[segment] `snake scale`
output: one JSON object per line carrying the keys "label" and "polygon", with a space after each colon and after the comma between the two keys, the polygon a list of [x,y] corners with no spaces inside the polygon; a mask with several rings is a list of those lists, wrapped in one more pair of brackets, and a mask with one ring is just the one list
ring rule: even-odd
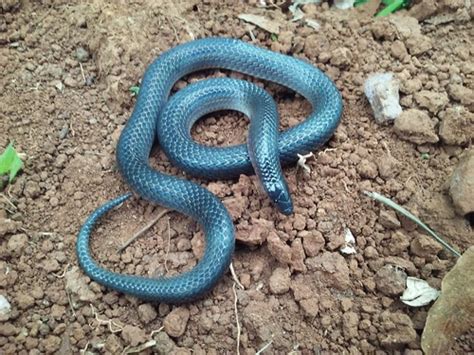
{"label": "snake scale", "polygon": [[[235,239],[232,219],[221,201],[206,189],[190,181],[161,173],[151,168],[148,161],[152,145],[157,141],[172,163],[194,176],[216,179],[228,179],[255,172],[266,192],[282,213],[291,214],[293,207],[286,183],[283,178],[281,166],[297,161],[297,154],[305,154],[318,148],[330,138],[339,123],[342,110],[341,96],[334,84],[324,73],[306,61],[258,47],[239,40],[226,38],[204,38],[179,45],[161,54],[147,69],[143,77],[138,98],[131,116],[121,133],[116,152],[119,170],[132,189],[143,198],[186,215],[197,221],[205,231],[205,253],[194,268],[177,276],[152,278],[114,273],[98,265],[91,256],[89,240],[93,228],[101,216],[130,197],[129,193],[107,202],[92,213],[84,223],[77,237],[76,250],[80,266],[90,278],[107,287],[145,300],[169,303],[183,303],[197,299],[210,291],[229,267],[234,249]],[[230,78],[209,79],[191,84],[170,97],[170,93],[177,80],[190,73],[211,68],[227,69],[277,83],[293,90],[311,102],[312,112],[304,121],[283,132],[278,132],[278,116],[275,102],[264,90],[248,82]],[[247,144],[224,147],[212,147],[201,145],[193,141],[190,134],[192,125],[203,115],[222,109],[232,109],[244,113],[250,120]]]}

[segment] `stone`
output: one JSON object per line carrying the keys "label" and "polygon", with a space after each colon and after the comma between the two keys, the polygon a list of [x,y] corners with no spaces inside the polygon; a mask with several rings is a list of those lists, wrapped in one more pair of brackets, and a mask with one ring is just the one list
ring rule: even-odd
{"label": "stone", "polygon": [[26,197],[35,198],[37,198],[41,193],[41,189],[38,183],[34,181],[30,180],[28,180],[25,184],[24,190],[23,192]]}
{"label": "stone", "polygon": [[471,109],[473,108],[474,102],[474,90],[471,89],[459,84],[453,84],[448,87],[448,89],[449,93],[452,98],[457,101]]}
{"label": "stone", "polygon": [[303,246],[305,253],[308,257],[312,257],[318,255],[323,248],[325,244],[325,240],[321,232],[315,230],[311,233],[308,233],[308,235],[303,237]]}
{"label": "stone", "polygon": [[396,119],[403,112],[399,102],[399,82],[394,77],[393,73],[372,74],[364,83],[364,92],[373,110],[376,122],[380,124],[386,124]]}
{"label": "stone", "polygon": [[444,143],[451,145],[467,145],[469,142],[474,141],[474,113],[467,110],[462,106],[455,106],[446,110],[439,126],[439,135]]}
{"label": "stone", "polygon": [[6,321],[10,318],[11,312],[11,306],[9,302],[5,296],[1,295],[0,296],[0,322],[2,322]]}
{"label": "stone", "polygon": [[27,294],[21,293],[20,293],[16,295],[15,300],[18,307],[19,308],[23,310],[25,310],[32,307],[35,303],[35,299],[31,296]]}
{"label": "stone", "polygon": [[391,265],[385,265],[377,271],[375,277],[375,281],[377,289],[384,294],[388,296],[394,296],[402,294],[405,289],[406,283],[407,274],[401,269],[395,266]]}
{"label": "stone", "polygon": [[91,302],[95,301],[97,297],[95,293],[90,289],[87,282],[88,278],[84,276],[81,272],[78,267],[73,267],[65,273],[66,284],[66,288],[70,293],[73,299],[77,299],[84,302]]}
{"label": "stone", "polygon": [[109,334],[106,339],[104,348],[108,353],[113,354],[117,354],[122,352],[123,346],[121,339],[116,335],[114,334]]}
{"label": "stone", "polygon": [[306,221],[305,217],[301,214],[297,213],[296,212],[294,216],[293,227],[294,229],[300,231],[304,230],[306,226]]}
{"label": "stone", "polygon": [[410,109],[405,111],[395,120],[394,127],[395,133],[402,139],[418,144],[435,143],[439,141],[439,139],[435,131],[435,124],[425,112],[415,109]]}
{"label": "stone", "polygon": [[0,217],[0,237],[3,237],[9,234],[15,233],[19,227],[17,222],[13,220],[6,218],[4,218]]}
{"label": "stone", "polygon": [[430,38],[424,35],[416,35],[408,38],[405,43],[410,54],[416,56],[420,55],[426,52],[432,48],[432,43]]}
{"label": "stone", "polygon": [[323,254],[306,259],[306,265],[309,271],[314,273],[316,279],[318,279],[328,287],[333,287],[340,290],[346,290],[351,284],[349,268],[344,257],[337,252],[323,252]]}
{"label": "stone", "polygon": [[407,15],[411,16],[415,18],[420,22],[433,16],[437,12],[438,8],[438,1],[436,0],[424,0],[424,1],[414,4],[409,10]]}
{"label": "stone", "polygon": [[319,311],[319,302],[318,298],[312,297],[310,298],[301,300],[299,303],[301,307],[307,316],[313,318],[317,316]]}
{"label": "stone", "polygon": [[470,246],[457,261],[455,265],[446,275],[442,281],[441,286],[441,293],[439,297],[429,310],[424,329],[421,338],[421,346],[425,354],[448,354],[452,353],[450,349],[455,341],[463,334],[470,331],[474,328],[474,272],[474,246]]}
{"label": "stone", "polygon": [[163,323],[165,332],[172,337],[179,337],[183,335],[186,329],[187,324],[189,320],[190,314],[189,310],[184,307],[179,307],[172,310],[165,318]]}
{"label": "stone", "polygon": [[9,323],[1,323],[0,326],[0,335],[5,337],[10,336],[16,335],[18,332],[18,330],[13,324]]}
{"label": "stone", "polygon": [[173,349],[175,349],[176,345],[172,339],[164,332],[157,332],[153,337],[153,338],[156,342],[156,344],[153,348],[154,352],[155,352],[160,355],[167,355],[172,353]]}
{"label": "stone", "polygon": [[8,241],[7,248],[11,256],[17,257],[21,255],[28,244],[28,237],[27,235],[22,233],[23,234],[16,234],[11,236]]}
{"label": "stone", "polygon": [[391,237],[390,242],[387,247],[391,255],[398,255],[403,253],[403,252],[407,250],[410,245],[409,237],[405,235],[403,231],[397,231],[393,233]]}
{"label": "stone", "polygon": [[397,348],[415,341],[417,337],[417,333],[409,316],[400,312],[393,313],[386,311],[381,314],[381,324],[383,328],[379,331],[377,336],[381,344],[384,348],[391,349]]}
{"label": "stone", "polygon": [[433,257],[437,255],[443,248],[440,243],[439,243],[432,238],[424,234],[419,233],[415,231],[414,237],[410,245],[410,250],[412,254],[422,257]]}
{"label": "stone", "polygon": [[143,304],[138,307],[138,314],[141,321],[145,324],[147,324],[153,321],[157,317],[157,313],[155,309],[152,305],[148,304]]}
{"label": "stone", "polygon": [[414,98],[417,103],[420,107],[428,109],[432,113],[436,113],[443,109],[449,103],[449,99],[446,93],[442,92],[442,93],[426,90],[422,90],[414,94]]}
{"label": "stone", "polygon": [[403,41],[397,40],[393,42],[390,48],[390,49],[392,56],[400,60],[401,60],[407,56],[409,54],[408,53],[405,45]]}
{"label": "stone", "polygon": [[127,345],[132,346],[136,346],[140,344],[146,342],[147,338],[146,332],[142,329],[138,327],[130,325],[125,325],[121,332],[121,336],[124,341],[125,341]]}
{"label": "stone", "polygon": [[421,90],[423,86],[422,81],[418,78],[414,78],[412,79],[406,80],[402,80],[400,84],[400,91],[405,94],[410,95],[408,94],[413,94]]}
{"label": "stone", "polygon": [[270,253],[278,261],[283,264],[291,264],[292,260],[292,254],[291,247],[281,240],[277,233],[271,230],[267,238],[267,246]]}
{"label": "stone", "polygon": [[358,329],[360,318],[358,313],[354,312],[345,312],[342,317],[343,325],[343,333],[345,338],[348,339],[357,338],[359,334],[358,333]]}
{"label": "stone", "polygon": [[397,217],[396,213],[394,211],[380,210],[379,216],[378,220],[380,224],[388,229],[396,229],[401,227],[401,224]]}
{"label": "stone", "polygon": [[291,274],[287,266],[284,268],[276,268],[273,272],[269,280],[269,285],[270,291],[274,294],[283,294],[289,291],[290,285],[290,280],[291,282],[290,276]]}
{"label": "stone", "polygon": [[86,62],[89,60],[90,56],[89,52],[83,47],[77,47],[75,51],[75,55],[76,59],[80,62]]}
{"label": "stone", "polygon": [[377,165],[373,162],[366,159],[364,159],[360,161],[360,162],[356,167],[357,171],[362,178],[365,178],[374,179],[377,177],[378,173]]}
{"label": "stone", "polygon": [[456,211],[459,215],[464,216],[474,212],[474,149],[471,149],[462,156],[451,177],[449,183],[449,193]]}
{"label": "stone", "polygon": [[352,61],[352,52],[347,48],[343,47],[339,47],[332,51],[331,55],[330,64],[335,66],[338,67],[349,67]]}

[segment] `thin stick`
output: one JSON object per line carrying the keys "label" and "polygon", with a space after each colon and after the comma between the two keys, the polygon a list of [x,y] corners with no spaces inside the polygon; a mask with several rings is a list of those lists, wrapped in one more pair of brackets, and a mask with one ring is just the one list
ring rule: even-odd
{"label": "thin stick", "polygon": [[257,351],[255,355],[259,355],[263,353],[263,351],[264,351],[273,343],[273,339],[265,345],[259,350]]}
{"label": "thin stick", "polygon": [[439,236],[418,218],[407,210],[405,209],[388,198],[382,195],[375,192],[364,191],[363,193],[369,197],[384,204],[397,211],[409,219],[417,224],[422,228],[434,239],[455,256],[460,258],[461,254]]}
{"label": "thin stick", "polygon": [[84,83],[85,86],[87,83],[86,78],[84,73],[84,69],[83,68],[82,63],[79,63],[82,76]]}
{"label": "thin stick", "polygon": [[159,219],[169,212],[171,211],[166,209],[162,211],[153,219],[139,231],[136,233],[120,247],[118,248],[117,252],[119,253],[123,251],[125,249],[132,243],[148,230],[155,224],[157,223]]}
{"label": "thin stick", "polygon": [[237,307],[238,299],[236,291],[236,283],[234,282],[232,287],[234,295],[234,310],[236,319],[237,333],[237,338],[236,351],[237,355],[240,355],[240,344],[241,328],[238,315],[238,309]]}
{"label": "thin stick", "polygon": [[236,274],[232,263],[230,265],[231,276],[232,275],[234,282],[240,287],[238,288],[245,289],[243,285],[240,282]]}

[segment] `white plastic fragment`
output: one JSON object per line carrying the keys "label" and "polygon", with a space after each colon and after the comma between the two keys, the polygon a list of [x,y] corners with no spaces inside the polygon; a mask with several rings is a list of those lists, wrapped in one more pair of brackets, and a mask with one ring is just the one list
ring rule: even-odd
{"label": "white plastic fragment", "polygon": [[308,173],[312,172],[311,171],[310,167],[306,164],[306,160],[314,156],[312,152],[308,153],[310,154],[303,155],[297,154],[299,159],[298,158],[297,165],[302,168]]}
{"label": "white plastic fragment", "polygon": [[440,291],[431,287],[425,280],[420,279],[413,277],[407,277],[407,286],[403,294],[400,298],[401,301],[406,304],[413,307],[419,307],[424,306],[428,304],[432,301],[437,299],[440,293]]}
{"label": "white plastic fragment", "polygon": [[356,254],[357,252],[355,249],[356,242],[354,237],[350,229],[349,228],[345,228],[344,235],[345,240],[345,244],[342,248],[341,246],[340,252],[344,254]]}
{"label": "white plastic fragment", "polygon": [[370,76],[365,82],[364,87],[364,91],[373,110],[376,122],[380,124],[384,124],[394,120],[402,114],[402,109],[399,103],[399,82],[394,78],[393,73],[378,73]]}
{"label": "white plastic fragment", "polygon": [[334,5],[336,8],[344,10],[353,8],[355,0],[335,0],[334,3]]}
{"label": "white plastic fragment", "polygon": [[9,319],[10,314],[11,310],[11,306],[5,296],[1,295],[0,296],[0,321],[4,321]]}

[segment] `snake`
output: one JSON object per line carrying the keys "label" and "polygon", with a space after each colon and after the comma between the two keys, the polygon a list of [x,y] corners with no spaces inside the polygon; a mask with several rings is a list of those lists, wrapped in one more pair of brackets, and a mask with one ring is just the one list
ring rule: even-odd
{"label": "snake", "polygon": [[[163,52],[146,68],[134,108],[120,135],[116,149],[117,166],[124,179],[137,195],[153,203],[186,215],[197,222],[203,230],[205,238],[203,255],[194,267],[187,271],[171,276],[150,277],[113,272],[98,264],[91,255],[90,237],[95,226],[104,214],[121,204],[132,196],[130,192],[106,202],[90,214],[81,227],[76,240],[76,253],[80,267],[91,279],[108,288],[147,301],[177,304],[195,301],[211,291],[230,267],[235,247],[235,232],[232,218],[220,199],[204,187],[183,177],[172,176],[153,169],[149,162],[152,146],[159,145],[172,163],[192,176],[211,179],[234,179],[243,174],[256,174],[267,195],[284,215],[292,214],[293,204],[281,167],[297,162],[299,155],[307,154],[319,148],[329,140],[340,122],[343,108],[342,97],[334,83],[325,73],[306,60],[273,51],[238,39],[219,37],[209,37],[186,42]],[[283,131],[279,131],[279,118],[276,103],[266,91],[250,81],[228,78],[209,78],[190,84],[172,95],[176,81],[192,73],[210,69],[228,70],[284,86],[305,98],[312,106],[311,113],[302,121]],[[251,120],[246,144],[217,147],[207,146],[194,141],[191,135],[192,126],[203,116],[219,110],[237,110]]]}

